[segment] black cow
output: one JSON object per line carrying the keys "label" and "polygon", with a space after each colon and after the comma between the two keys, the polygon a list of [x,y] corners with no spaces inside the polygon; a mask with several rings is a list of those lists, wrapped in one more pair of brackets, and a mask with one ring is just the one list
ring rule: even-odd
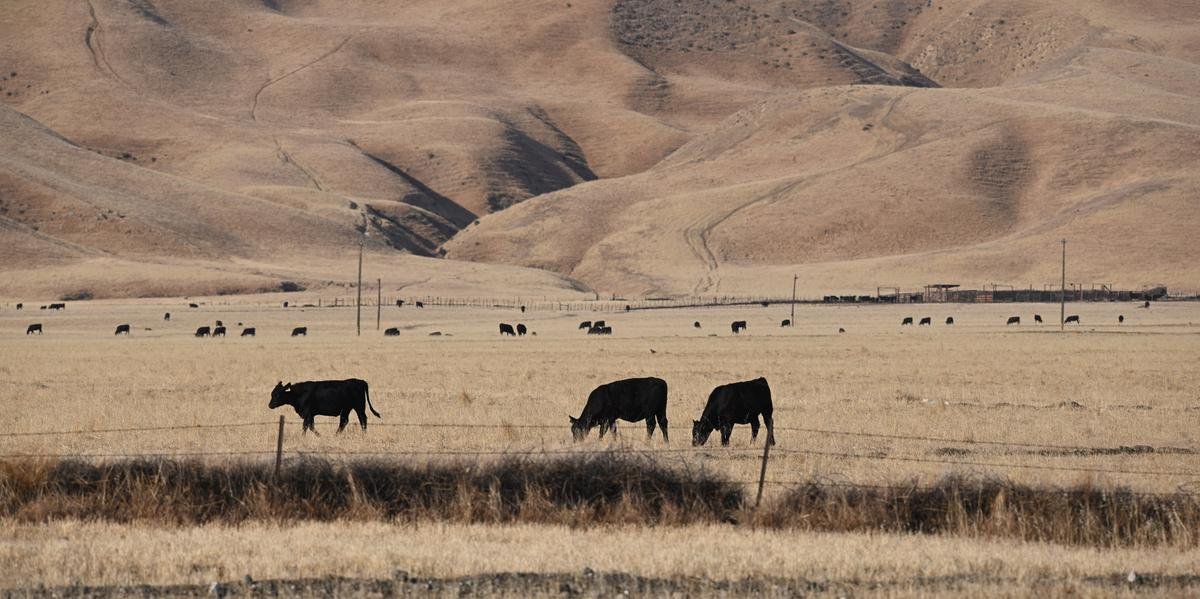
{"label": "black cow", "polygon": [[130,334],[130,324],[119,324],[116,328],[114,335],[119,335],[123,334],[128,335]]}
{"label": "black cow", "polygon": [[693,422],[693,446],[700,446],[706,443],[712,431],[716,429],[720,429],[722,446],[728,446],[734,424],[750,424],[753,444],[759,430],[759,418],[760,414],[768,432],[767,442],[774,446],[775,442],[773,431],[773,409],[770,388],[765,378],[760,377],[753,380],[734,383],[716,387],[711,393],[700,419]]}
{"label": "black cow", "polygon": [[594,326],[588,330],[588,334],[599,335],[612,335],[612,328],[607,326]]}
{"label": "black cow", "polygon": [[365,381],[358,379],[348,379],[339,381],[320,381],[283,384],[279,381],[272,392],[268,408],[273,409],[285,405],[291,405],[303,420],[302,435],[311,429],[317,435],[314,425],[315,416],[340,416],[338,433],[342,432],[349,422],[349,414],[353,411],[357,413],[361,427],[365,431],[367,427],[366,406],[378,418],[382,418],[370,403],[368,385]]}
{"label": "black cow", "polygon": [[289,307],[289,303],[288,301],[284,301],[282,304],[282,307],[287,308]]}
{"label": "black cow", "polygon": [[[1150,301],[1145,301],[1143,306],[1141,306],[1145,309],[1149,309],[1150,307]],[[18,309],[20,309],[20,304],[18,304]]]}
{"label": "black cow", "polygon": [[591,329],[592,325],[591,321],[584,321],[579,324],[578,330],[584,330]]}
{"label": "black cow", "polygon": [[393,328],[389,328],[384,331],[384,336],[399,336],[400,332],[398,328],[394,327]]}
{"label": "black cow", "polygon": [[1118,320],[1119,324],[1124,322],[1125,318],[1123,315],[1119,315]]}
{"label": "black cow", "polygon": [[1080,320],[1078,315],[1070,315],[1065,318],[1065,323],[1074,323],[1079,324]]}
{"label": "black cow", "polygon": [[424,307],[424,303],[421,301],[416,301],[415,303],[415,307],[423,309]]}
{"label": "black cow", "polygon": [[206,326],[202,326],[197,329],[194,335],[196,337],[206,337],[210,336],[211,332],[210,327]]}
{"label": "black cow", "polygon": [[42,324],[37,322],[36,324],[32,324],[28,325],[26,333],[28,335],[35,333],[40,335],[43,333]]}
{"label": "black cow", "polygon": [[526,306],[522,305],[521,307],[520,305],[520,311],[521,313],[525,313],[526,311]]}
{"label": "black cow", "polygon": [[919,326],[931,326],[932,321],[931,317],[922,317],[919,322]]}
{"label": "black cow", "polygon": [[731,329],[733,334],[738,334],[742,331],[746,330],[747,326],[746,321],[735,321],[731,323]]}
{"label": "black cow", "polygon": [[1034,320],[1036,324],[1040,324],[1044,322],[1043,321],[1041,314],[1035,314],[1034,316]]}
{"label": "black cow", "polygon": [[241,337],[252,337],[256,336],[256,329],[253,327],[247,327],[249,328],[244,328],[240,334]]}
{"label": "black cow", "polygon": [[399,307],[403,307],[404,303],[404,300],[400,299],[396,300],[396,306]]}
{"label": "black cow", "polygon": [[199,305],[195,303],[190,303],[189,302],[188,307],[193,309],[198,308],[199,308]]}
{"label": "black cow", "polygon": [[907,326],[912,325],[914,321],[913,317],[905,317],[902,321],[901,325],[903,326]]}
{"label": "black cow", "polygon": [[593,323],[593,328],[602,328],[606,327],[606,322],[603,320],[598,320]]}
{"label": "black cow", "polygon": [[168,312],[164,314],[163,320],[166,321],[170,321],[171,319],[171,314]]}
{"label": "black cow", "polygon": [[38,309],[42,310],[46,310],[47,308],[47,306],[45,305],[43,305]]}
{"label": "black cow", "polygon": [[843,328],[839,328],[838,331],[839,334],[845,333],[845,329]]}
{"label": "black cow", "polygon": [[667,383],[659,377],[625,379],[601,385],[591,392],[579,418],[570,417],[572,435],[575,441],[582,441],[593,427],[599,426],[601,439],[610,430],[616,435],[616,419],[634,422],[645,420],[648,437],[652,437],[657,423],[661,430],[665,442],[669,442],[666,413],[667,399]]}
{"label": "black cow", "polygon": [[768,305],[770,305],[769,301],[762,301],[761,304],[761,306],[765,308],[770,306]]}
{"label": "black cow", "polygon": [[945,321],[946,326],[947,325],[954,325],[955,322],[953,317],[947,317]]}
{"label": "black cow", "polygon": [[1006,325],[1012,325],[1014,324],[1019,325],[1020,323],[1020,317],[1018,316],[1012,316],[1007,319]]}
{"label": "black cow", "polygon": [[701,325],[702,324],[698,321],[694,321],[693,326],[694,328],[698,329],[702,328]]}
{"label": "black cow", "polygon": [[61,310],[65,309],[65,303],[52,303],[48,305],[48,309],[53,310]]}
{"label": "black cow", "polygon": [[517,334],[520,336],[525,336],[528,331],[526,326],[522,323],[518,323],[516,327]]}
{"label": "black cow", "polygon": [[23,303],[17,303],[16,306],[16,310],[23,310]]}
{"label": "black cow", "polygon": [[292,337],[301,336],[307,336],[307,327],[296,327],[292,330],[291,335]]}
{"label": "black cow", "polygon": [[505,335],[514,336],[516,335],[514,328],[509,324],[503,323],[499,323],[499,330],[501,335]]}
{"label": "black cow", "polygon": [[223,327],[224,325],[222,321],[220,320],[216,320],[215,322],[215,326],[218,327]]}
{"label": "black cow", "polygon": [[783,319],[781,323],[781,328],[792,327],[792,321],[789,319]]}
{"label": "black cow", "polygon": [[218,326],[213,329],[212,337],[226,337],[226,327],[222,326]]}

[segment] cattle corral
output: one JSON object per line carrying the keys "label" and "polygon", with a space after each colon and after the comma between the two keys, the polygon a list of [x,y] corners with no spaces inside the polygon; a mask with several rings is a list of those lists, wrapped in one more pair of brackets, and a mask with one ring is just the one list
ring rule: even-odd
{"label": "cattle corral", "polygon": [[[920,315],[933,317],[930,327],[900,327],[911,306],[798,306],[793,327],[778,327],[789,305],[659,310],[604,315],[613,336],[588,336],[578,324],[597,315],[587,312],[528,312],[520,317],[539,336],[499,337],[495,323],[517,320],[515,309],[385,307],[381,328],[398,328],[400,335],[386,338],[371,325],[355,336],[353,310],[268,307],[227,297],[229,304],[180,312],[168,323],[160,318],[169,301],[73,302],[69,310],[45,315],[46,335],[26,338],[22,312],[0,310],[0,399],[6,407],[0,454],[89,455],[102,462],[130,455],[195,453],[204,461],[273,461],[276,413],[266,407],[276,381],[360,378],[369,381],[373,405],[382,415],[365,434],[353,427],[336,436],[337,418],[317,418],[320,437],[300,435],[299,419],[288,411],[284,440],[284,464],[315,454],[331,459],[472,460],[487,462],[517,452],[529,459],[569,452],[624,451],[653,455],[667,463],[711,469],[752,489],[760,464],[763,436],[751,447],[748,426],[735,426],[731,446],[690,447],[689,430],[714,386],[764,376],[771,384],[777,440],[767,469],[768,499],[798,482],[814,480],[863,485],[930,484],[949,473],[999,477],[1036,485],[1122,485],[1145,493],[1200,492],[1200,441],[1195,423],[1200,414],[1200,304],[1167,302],[1142,311],[1123,304],[1071,304],[1083,322],[1060,334],[1057,323],[1033,324],[1033,313],[1056,315],[1057,305],[923,305]],[[657,376],[667,381],[671,445],[646,441],[643,423],[618,422],[619,437],[573,442],[568,417],[578,414],[592,389],[603,383],[634,376]],[[195,339],[192,332],[219,319],[257,328],[254,338]],[[114,337],[115,323],[131,323],[134,335]],[[735,337],[725,325],[738,319],[750,325]],[[296,326],[308,326],[308,338],[289,337]],[[1004,325],[1012,315],[1023,315],[1021,327]],[[160,427],[160,431],[86,432]]]}

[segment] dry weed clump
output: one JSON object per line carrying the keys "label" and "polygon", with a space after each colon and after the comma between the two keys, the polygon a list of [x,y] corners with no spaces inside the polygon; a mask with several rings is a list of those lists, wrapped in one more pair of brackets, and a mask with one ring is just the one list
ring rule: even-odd
{"label": "dry weed clump", "polygon": [[1000,479],[950,476],[929,487],[831,485],[814,482],[792,489],[756,516],[756,523],[770,527],[846,532],[857,531],[905,532],[983,537],[1005,537],[1025,540],[1101,547],[1159,545],[1196,546],[1200,540],[1200,497],[1189,494],[1142,494],[1123,488],[1099,488],[1085,484],[1067,488],[1035,487]]}
{"label": "dry weed clump", "polygon": [[72,518],[193,524],[213,522],[331,520],[442,520],[477,523],[529,522],[575,525],[634,523],[677,525],[718,521],[740,507],[743,497],[741,486],[719,480],[702,472],[682,472],[664,467],[645,456],[582,455],[548,459],[504,459],[481,463],[459,461],[418,464],[377,460],[346,462],[304,459],[282,469],[277,478],[268,464],[156,460],[139,460],[99,463],[72,460],[53,463],[33,461],[4,463],[0,473],[0,515],[26,521]]}

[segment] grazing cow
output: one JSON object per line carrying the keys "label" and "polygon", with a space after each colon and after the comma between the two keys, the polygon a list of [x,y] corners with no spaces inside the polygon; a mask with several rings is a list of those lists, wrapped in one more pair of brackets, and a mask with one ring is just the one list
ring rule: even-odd
{"label": "grazing cow", "polygon": [[606,322],[604,320],[600,320],[593,323],[593,327],[598,328],[603,328],[606,326]]}
{"label": "grazing cow", "polygon": [[17,303],[16,306],[16,310],[23,310],[23,303]]}
{"label": "grazing cow", "polygon": [[592,325],[591,321],[584,321],[579,324],[578,329],[580,330],[584,330],[591,329]]}
{"label": "grazing cow", "polygon": [[307,336],[307,327],[296,327],[292,330],[291,335],[292,337],[301,336]]}
{"label": "grazing cow", "polygon": [[43,333],[42,325],[41,323],[37,323],[28,325],[26,335],[36,333],[40,335]]}
{"label": "grazing cow", "polygon": [[273,409],[285,405],[291,405],[303,421],[302,435],[311,429],[317,435],[314,425],[315,416],[340,416],[338,433],[342,432],[349,422],[349,414],[353,411],[357,413],[362,430],[366,431],[367,423],[365,407],[369,407],[371,411],[377,418],[382,418],[370,403],[368,385],[365,381],[358,379],[320,381],[283,384],[279,381],[272,392],[268,408]]}
{"label": "grazing cow", "polygon": [[249,328],[244,328],[240,334],[241,337],[252,337],[256,336],[256,329],[253,327],[247,327]]}
{"label": "grazing cow", "polygon": [[746,321],[735,321],[731,323],[731,329],[733,334],[738,334],[742,331],[747,330],[747,325]]}
{"label": "grazing cow", "polygon": [[47,306],[45,305],[43,305],[38,309],[42,310],[46,310],[47,308]]}
{"label": "grazing cow", "polygon": [[423,302],[421,301],[416,301],[415,303],[415,307],[418,308],[422,309],[425,307]]}
{"label": "grazing cow", "polygon": [[1006,325],[1012,325],[1014,324],[1019,325],[1020,323],[1020,317],[1018,316],[1012,316],[1007,319]]}
{"label": "grazing cow", "polygon": [[612,335],[613,330],[612,327],[608,326],[602,326],[601,329],[600,334],[603,335]]}
{"label": "grazing cow", "polygon": [[194,309],[199,308],[199,305],[195,303],[189,303],[188,306],[189,308]]}
{"label": "grazing cow", "polygon": [[693,326],[696,330],[697,329],[703,328],[701,326],[701,323],[698,321],[694,321]]}
{"label": "grazing cow", "polygon": [[839,334],[841,334],[845,333],[845,329],[843,328],[839,328],[838,331]]}
{"label": "grazing cow", "polygon": [[400,330],[395,327],[385,329],[384,334],[386,336],[400,336]]}
{"label": "grazing cow", "polygon": [[526,326],[522,323],[518,323],[516,327],[517,334],[520,336],[524,336],[528,332]]}
{"label": "grazing cow", "polygon": [[599,335],[612,335],[612,327],[604,326],[594,326],[588,330],[588,334]]}
{"label": "grazing cow", "polygon": [[213,329],[212,337],[226,337],[226,327],[222,326],[218,326]]}
{"label": "grazing cow", "polygon": [[1123,323],[1125,319],[1126,318],[1122,315],[1119,315],[1118,320],[1119,324]]}
{"label": "grazing cow", "polygon": [[130,324],[119,324],[116,328],[114,335],[119,335],[123,334],[128,335],[130,334]]}
{"label": "grazing cow", "polygon": [[932,321],[931,317],[922,317],[919,322],[919,326],[931,326]]}
{"label": "grazing cow", "polygon": [[616,435],[616,419],[632,422],[646,421],[647,435],[652,438],[656,423],[661,429],[664,442],[668,442],[668,424],[666,416],[667,396],[667,384],[663,379],[650,377],[625,379],[601,385],[591,392],[579,418],[569,417],[574,441],[583,441],[593,427],[600,426],[599,434],[601,439],[610,430]]}
{"label": "grazing cow", "polygon": [[404,300],[400,299],[396,300],[396,306],[399,307],[403,307],[404,303]]}
{"label": "grazing cow", "polygon": [[171,319],[171,314],[168,312],[164,314],[163,320],[166,321],[170,321]]}
{"label": "grazing cow", "polygon": [[500,323],[499,328],[500,334],[503,335],[515,336],[516,334],[513,328],[510,324]]}
{"label": "grazing cow", "polygon": [[284,301],[282,304],[282,307],[287,308],[289,307],[289,303],[288,301]]}
{"label": "grazing cow", "polygon": [[902,321],[901,325],[904,326],[910,326],[912,325],[914,321],[913,317],[905,317]]}
{"label": "grazing cow", "polygon": [[753,380],[734,383],[716,387],[711,393],[699,420],[693,421],[693,446],[700,446],[706,443],[712,431],[716,429],[720,429],[722,446],[728,446],[734,424],[750,424],[753,444],[759,430],[759,418],[760,414],[768,430],[767,443],[775,445],[773,430],[773,409],[770,388],[765,378],[760,377]]}
{"label": "grazing cow", "polygon": [[428,336],[443,336],[443,333],[439,331],[430,332]]}
{"label": "grazing cow", "polygon": [[[1146,309],[1150,308],[1150,300],[1149,302],[1148,300],[1144,302],[1143,308]],[[18,304],[18,309],[20,309],[20,304]]]}
{"label": "grazing cow", "polygon": [[953,317],[947,317],[945,321],[945,324],[949,326],[950,325],[954,325],[955,322]]}
{"label": "grazing cow", "polygon": [[1078,315],[1070,315],[1066,317],[1065,322],[1067,324],[1071,323],[1080,324],[1080,320]]}
{"label": "grazing cow", "polygon": [[625,306],[625,311],[627,312],[631,311],[631,305],[627,304]]}
{"label": "grazing cow", "polygon": [[1035,314],[1034,317],[1035,324],[1039,324],[1043,323],[1043,319],[1041,315],[1039,314]]}
{"label": "grazing cow", "polygon": [[61,310],[65,309],[65,303],[52,303],[48,305],[48,309],[53,310]]}
{"label": "grazing cow", "polygon": [[206,337],[210,336],[211,332],[210,327],[206,326],[202,326],[197,329],[194,335],[196,337]]}
{"label": "grazing cow", "polygon": [[792,321],[789,319],[783,319],[781,323],[781,328],[793,327],[792,326]]}
{"label": "grazing cow", "polygon": [[521,313],[525,313],[526,311],[526,306],[522,305],[520,307],[520,311]]}

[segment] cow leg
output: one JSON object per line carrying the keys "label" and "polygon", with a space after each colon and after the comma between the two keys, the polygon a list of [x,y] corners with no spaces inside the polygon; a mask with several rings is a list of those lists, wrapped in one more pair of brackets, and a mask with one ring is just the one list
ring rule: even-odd
{"label": "cow leg", "polygon": [[617,436],[617,427],[616,420],[615,419],[608,421],[607,426],[608,426],[613,437],[616,438]]}
{"label": "cow leg", "polygon": [[315,436],[320,436],[315,427],[315,417],[310,417],[305,419],[304,426],[306,430],[311,430]]}
{"label": "cow leg", "polygon": [[336,432],[338,434],[342,433],[349,421],[349,410],[344,410],[340,415],[339,422],[339,426]]}
{"label": "cow leg", "polygon": [[360,407],[356,409],[361,427],[361,429],[365,432],[367,428],[367,418],[365,408]]}
{"label": "cow leg", "polygon": [[749,422],[751,429],[752,436],[751,439],[751,445],[755,444],[760,427],[760,423],[758,417],[754,416]]}
{"label": "cow leg", "polygon": [[599,425],[599,438],[602,440],[607,432],[607,423],[601,422]]}
{"label": "cow leg", "polygon": [[763,419],[767,429],[767,443],[772,446],[776,444],[773,429],[773,416],[769,413],[763,413]]}
{"label": "cow leg", "polygon": [[650,440],[653,438],[654,430],[655,432],[656,422],[653,416],[646,417],[647,439]]}
{"label": "cow leg", "polygon": [[732,432],[733,428],[733,424],[730,422],[721,423],[721,446],[727,446],[729,445]]}
{"label": "cow leg", "polygon": [[657,416],[658,425],[662,433],[663,438],[665,443],[669,443],[668,432],[668,422],[665,414]]}

